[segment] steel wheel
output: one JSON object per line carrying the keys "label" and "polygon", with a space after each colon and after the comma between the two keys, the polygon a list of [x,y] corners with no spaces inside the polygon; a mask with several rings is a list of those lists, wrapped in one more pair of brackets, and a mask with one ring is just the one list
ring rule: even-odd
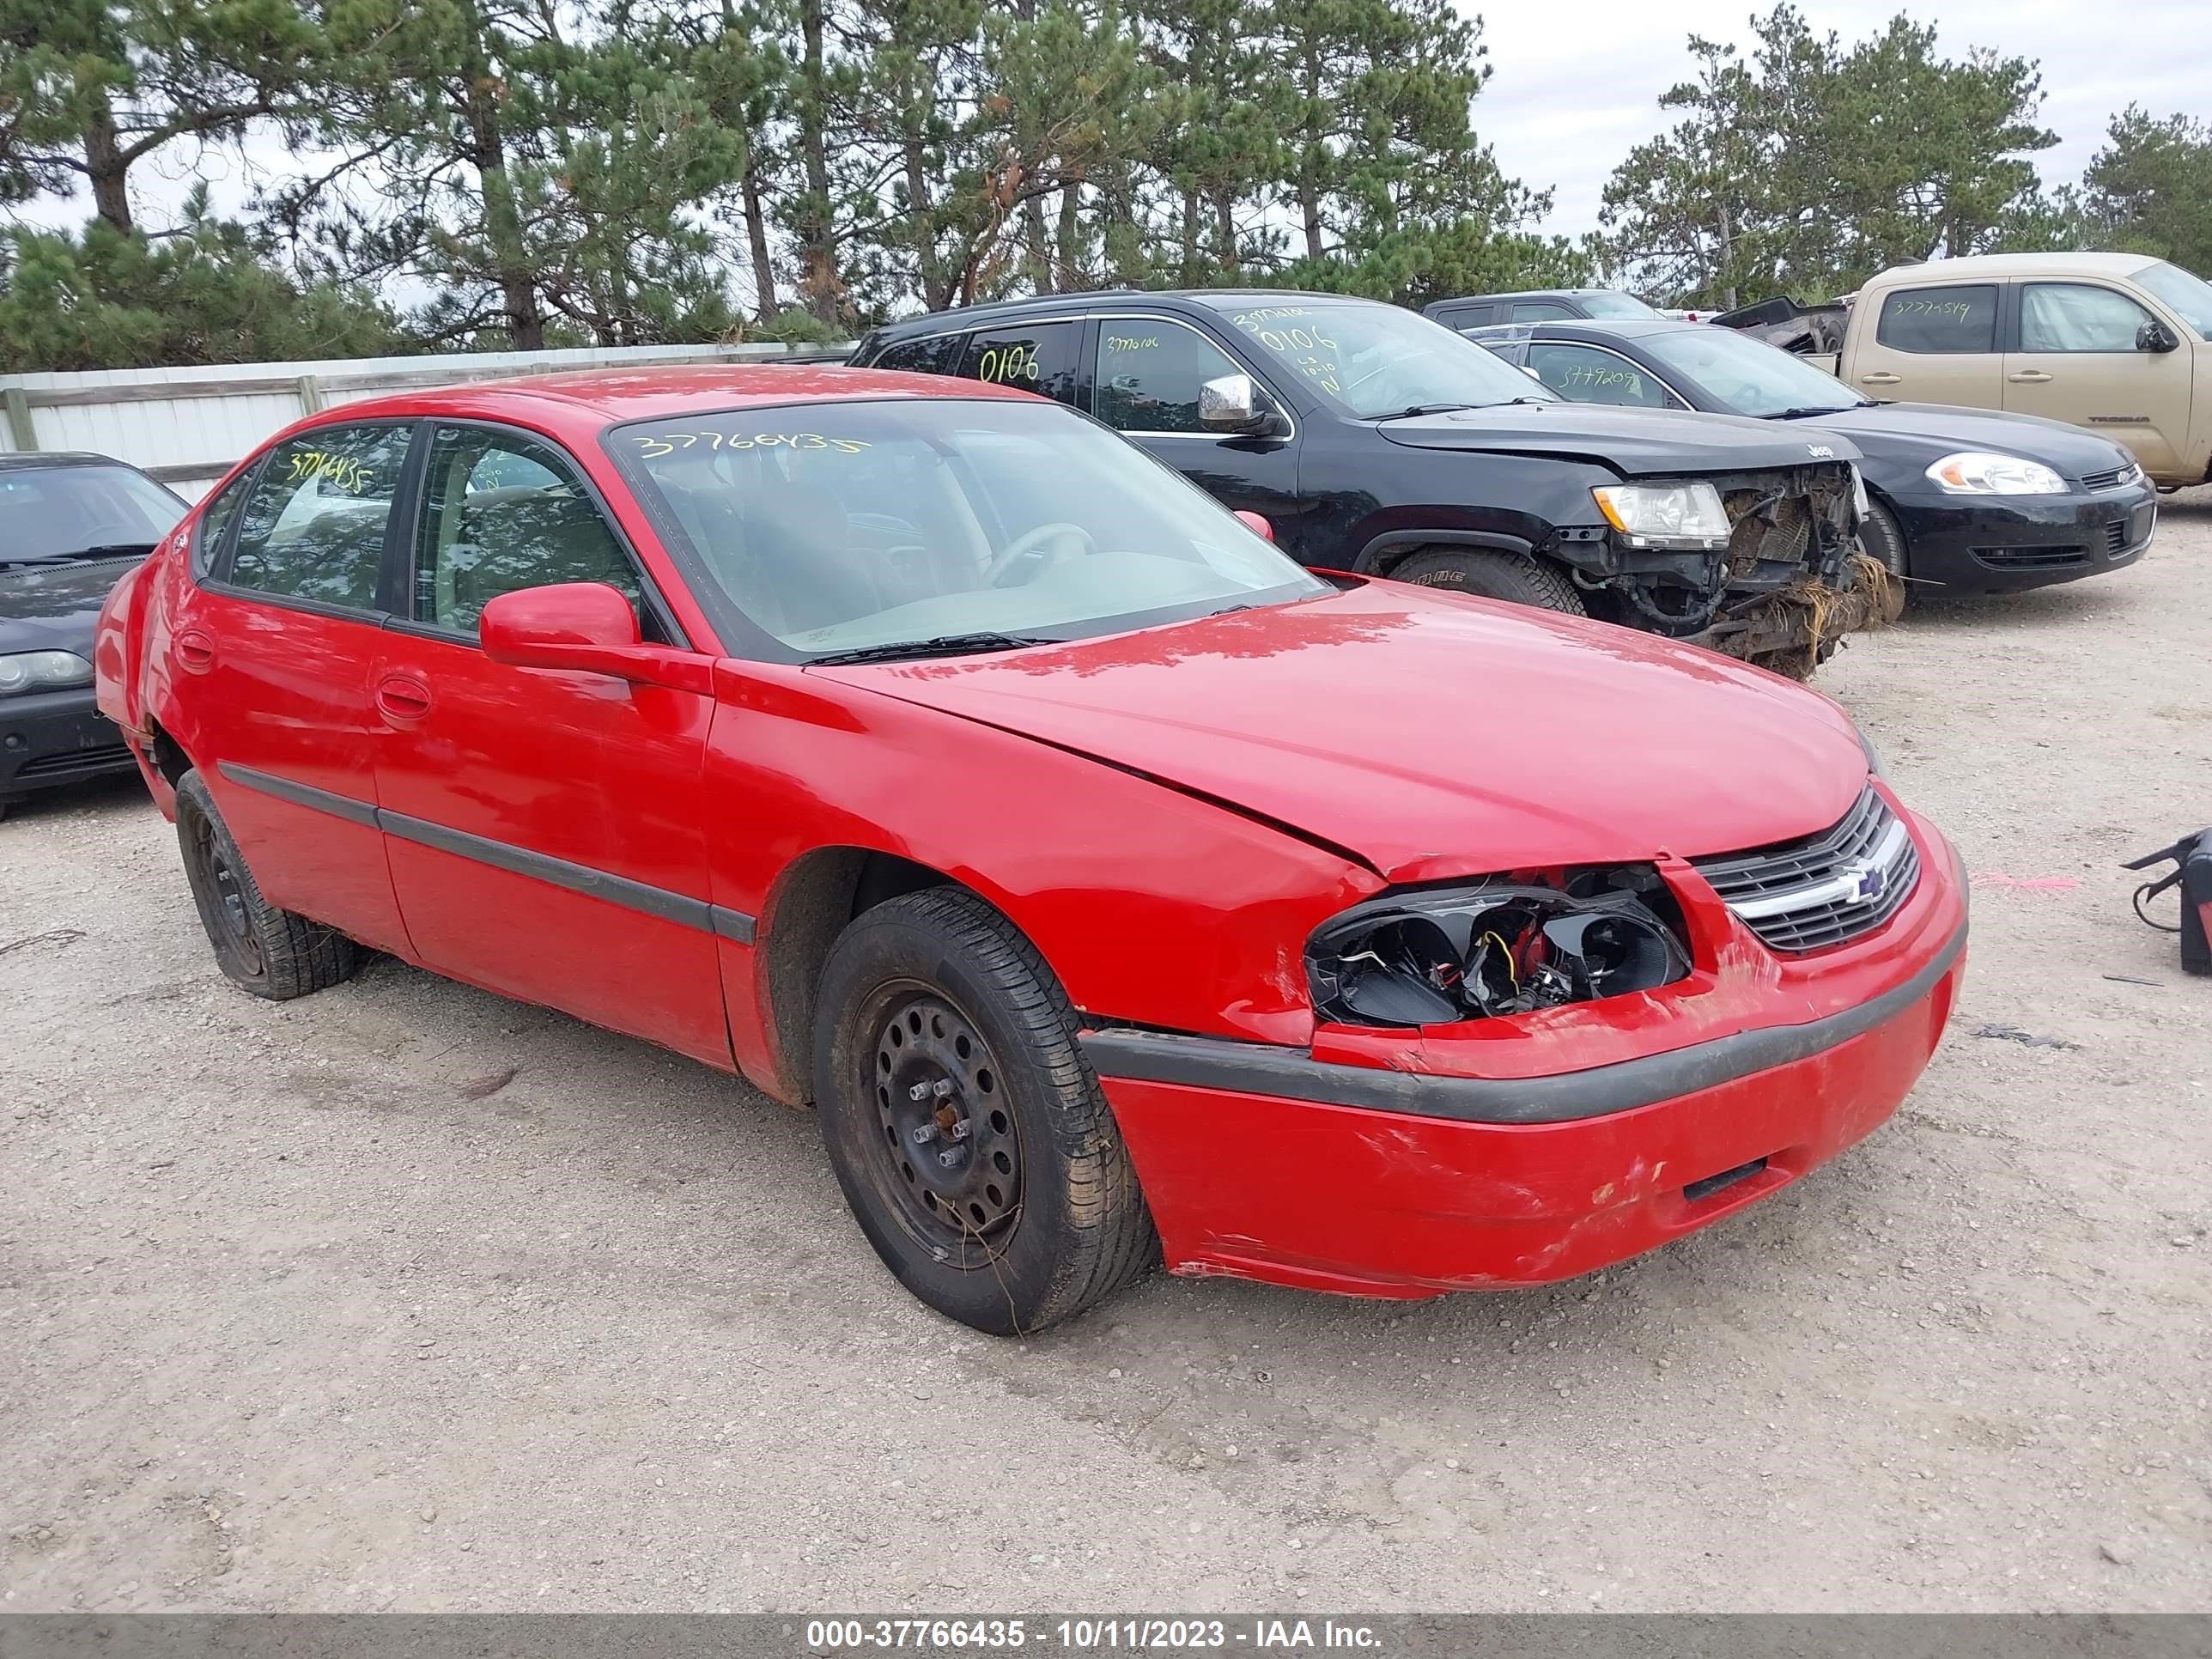
{"label": "steel wheel", "polygon": [[947,1266],[982,1268],[1018,1219],[1023,1192],[1019,1132],[1004,1096],[1004,1073],[975,1023],[941,994],[916,982],[883,987],[863,1020],[872,1035],[875,1071],[875,1099],[887,1188],[908,1232]]}

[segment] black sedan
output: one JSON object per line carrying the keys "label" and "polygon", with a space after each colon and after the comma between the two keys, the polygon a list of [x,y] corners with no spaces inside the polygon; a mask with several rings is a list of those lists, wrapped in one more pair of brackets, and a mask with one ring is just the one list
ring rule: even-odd
{"label": "black sedan", "polygon": [[118,730],[95,708],[92,657],[94,625],[100,607],[117,580],[165,537],[186,511],[186,502],[145,474],[118,461],[90,453],[0,453],[0,817],[21,798],[40,789],[137,768]]}
{"label": "black sedan", "polygon": [[1793,355],[1735,332],[1704,324],[1624,319],[1471,329],[1468,335],[1570,399],[1627,406],[1698,410],[1804,422],[1844,434],[1862,451],[1860,467],[1872,500],[1863,542],[1898,575],[1957,592],[2012,592],[2108,571],[2132,562],[2150,545],[2156,514],[2156,493],[2125,448],[2081,428],[2029,416],[1953,407],[1873,401]]}

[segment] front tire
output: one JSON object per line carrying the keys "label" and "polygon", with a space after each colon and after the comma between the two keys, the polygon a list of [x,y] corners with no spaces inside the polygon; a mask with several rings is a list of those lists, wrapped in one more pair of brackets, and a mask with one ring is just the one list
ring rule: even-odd
{"label": "front tire", "polygon": [[1558,568],[1530,556],[1498,550],[1434,549],[1413,554],[1389,572],[1393,580],[1437,587],[1576,616],[1589,614],[1581,597]]}
{"label": "front tire", "polygon": [[188,880],[199,915],[220,967],[232,981],[250,993],[273,1000],[290,1000],[342,982],[357,972],[362,953],[354,941],[328,927],[266,902],[198,770],[188,771],[176,786],[176,826]]}
{"label": "front tire", "polygon": [[881,1260],[915,1296],[955,1320],[994,1335],[1032,1334],[1088,1309],[1139,1276],[1158,1261],[1158,1242],[1110,1109],[1077,1042],[1074,1012],[1047,963],[1002,915],[975,895],[951,886],[908,893],[862,913],[839,938],[823,971],[812,1079],[826,1150],[848,1206]]}
{"label": "front tire", "polygon": [[1869,511],[1860,524],[1860,540],[1863,550],[1883,567],[1892,580],[1892,591],[1883,609],[1883,621],[1895,621],[1906,606],[1909,548],[1900,527],[1889,510],[1879,502],[1869,502]]}

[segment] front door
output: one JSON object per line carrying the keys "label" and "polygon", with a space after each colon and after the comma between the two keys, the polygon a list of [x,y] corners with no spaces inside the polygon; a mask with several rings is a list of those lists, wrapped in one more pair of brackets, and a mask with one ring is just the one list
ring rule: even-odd
{"label": "front door", "polygon": [[1858,340],[1845,357],[1844,378],[1854,389],[1881,400],[1934,403],[1996,410],[2004,407],[1998,325],[2000,286],[1992,283],[1936,284],[1893,289],[1875,296],[1874,318],[1855,317],[1850,328]]}
{"label": "front door", "polygon": [[502,592],[562,582],[606,581],[639,606],[649,637],[672,638],[673,627],[574,462],[547,441],[502,428],[442,422],[429,428],[404,617],[390,626],[374,678],[375,773],[393,882],[419,959],[434,969],[507,995],[545,1004],[724,1066],[732,1065],[711,916],[700,781],[711,698],[594,674],[518,668],[488,660],[476,641],[483,605]]}
{"label": "front door", "polygon": [[1225,435],[1204,429],[1198,419],[1200,389],[1207,380],[1253,372],[1194,325],[1166,317],[1107,316],[1097,321],[1091,414],[1212,494],[1231,509],[1256,512],[1268,519],[1285,552],[1304,557],[1310,536],[1309,515],[1297,494],[1297,449],[1294,435],[1262,438]]}
{"label": "front door", "polygon": [[[2004,410],[2083,425],[2130,448],[2148,472],[2168,478],[2181,471],[2192,409],[2193,366],[2186,344],[2160,354],[2137,344],[2142,331],[2155,319],[2139,301],[2116,289],[2087,282],[2037,282],[2021,284],[2017,349],[2005,356]],[[2165,325],[2178,341],[2187,337],[2174,324]]]}
{"label": "front door", "polygon": [[371,680],[384,641],[381,625],[389,599],[385,552],[413,426],[391,422],[317,428],[276,447],[243,485],[241,501],[217,502],[208,520],[216,544],[204,549],[204,571],[182,591],[167,652],[180,729],[171,732],[199,769],[263,895],[274,905],[317,919],[371,946],[406,955],[408,947],[375,819]]}

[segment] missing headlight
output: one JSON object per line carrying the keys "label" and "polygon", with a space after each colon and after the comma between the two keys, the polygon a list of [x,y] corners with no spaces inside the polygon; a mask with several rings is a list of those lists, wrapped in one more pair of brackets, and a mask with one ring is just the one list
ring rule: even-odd
{"label": "missing headlight", "polygon": [[1571,872],[1560,885],[1492,880],[1477,885],[1411,891],[1370,900],[1322,926],[1308,942],[1307,966],[1316,1012],[1324,1020],[1362,1025],[1415,1026],[1508,1015],[1648,989],[1680,979],[1690,971],[1679,909],[1656,870],[1645,866]]}

